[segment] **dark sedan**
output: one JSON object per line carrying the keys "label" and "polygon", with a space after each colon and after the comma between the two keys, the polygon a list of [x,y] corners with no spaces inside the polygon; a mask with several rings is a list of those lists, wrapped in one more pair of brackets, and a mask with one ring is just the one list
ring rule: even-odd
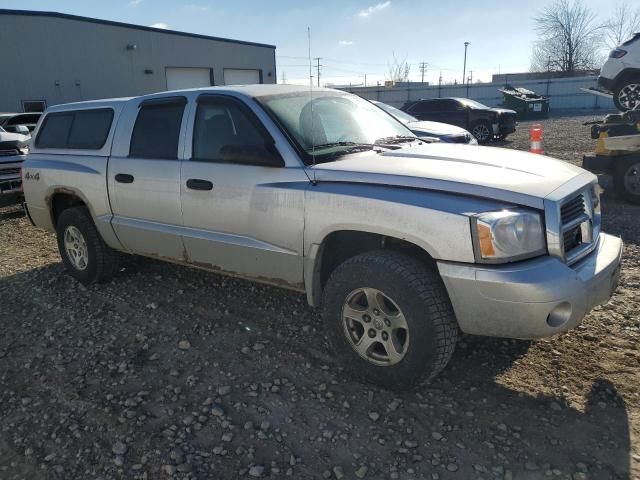
{"label": "dark sedan", "polygon": [[405,124],[414,134],[420,138],[436,138],[445,143],[459,143],[477,145],[477,141],[469,132],[462,128],[448,124],[440,122],[422,121],[405,112],[387,104],[377,101],[371,101],[371,102],[391,115],[399,121]]}
{"label": "dark sedan", "polygon": [[499,108],[491,108],[473,100],[462,98],[441,98],[435,99],[412,101],[405,103],[402,110],[419,119],[440,122],[458,126],[471,132],[480,143],[486,143],[492,140],[505,138],[509,134],[516,131],[516,111]]}

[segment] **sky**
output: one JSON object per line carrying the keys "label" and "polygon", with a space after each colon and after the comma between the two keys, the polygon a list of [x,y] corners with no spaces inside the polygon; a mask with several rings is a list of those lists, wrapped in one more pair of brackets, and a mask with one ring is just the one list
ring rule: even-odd
{"label": "sky", "polygon": [[[537,10],[554,1],[494,0],[471,1],[455,0],[322,0],[243,0],[239,1],[203,0],[66,0],[46,1],[28,0],[14,1],[0,0],[0,8],[53,11],[208,35],[252,41],[276,45],[278,83],[309,83],[308,28],[311,34],[311,58],[321,57],[321,83],[362,85],[366,79],[368,86],[383,82],[394,57],[411,65],[410,80],[421,81],[420,62],[427,62],[424,81],[436,83],[441,75],[444,83],[463,80],[464,42],[470,42],[467,54],[467,76],[472,72],[473,80],[491,81],[491,74],[527,71],[535,33],[532,17]],[[603,3],[597,0],[581,0],[597,14]]]}

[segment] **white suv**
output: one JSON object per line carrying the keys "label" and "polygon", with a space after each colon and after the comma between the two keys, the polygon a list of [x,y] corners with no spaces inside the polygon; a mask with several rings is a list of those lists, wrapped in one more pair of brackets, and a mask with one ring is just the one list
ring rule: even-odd
{"label": "white suv", "polygon": [[612,93],[615,106],[621,111],[631,110],[640,106],[640,32],[635,34],[621,45],[610,52],[608,59],[602,67],[598,81],[599,86]]}

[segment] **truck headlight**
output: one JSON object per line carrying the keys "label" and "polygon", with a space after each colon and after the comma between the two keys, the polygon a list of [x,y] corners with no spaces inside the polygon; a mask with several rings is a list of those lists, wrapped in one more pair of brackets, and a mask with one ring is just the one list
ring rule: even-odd
{"label": "truck headlight", "polygon": [[504,263],[537,256],[544,253],[546,249],[543,224],[540,214],[533,212],[515,209],[484,213],[471,217],[471,221],[476,261],[484,263]]}

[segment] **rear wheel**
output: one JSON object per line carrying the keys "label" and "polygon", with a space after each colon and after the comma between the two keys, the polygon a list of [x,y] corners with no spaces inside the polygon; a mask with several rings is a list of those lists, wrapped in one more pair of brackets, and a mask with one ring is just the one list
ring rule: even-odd
{"label": "rear wheel", "polygon": [[479,143],[486,143],[493,137],[492,126],[487,122],[483,121],[479,121],[474,124],[471,131],[472,135],[476,138]]}
{"label": "rear wheel", "polygon": [[632,110],[640,105],[640,78],[628,78],[624,80],[614,89],[613,96],[614,103],[617,109],[624,112],[625,111]]}
{"label": "rear wheel", "polygon": [[73,207],[65,210],[61,213],[57,223],[57,233],[58,247],[64,264],[69,273],[83,284],[97,283],[109,279],[118,270],[119,258],[117,252],[106,245],[97,230],[89,212],[86,207]]}
{"label": "rear wheel", "polygon": [[365,253],[352,258],[337,267],[328,280],[323,296],[322,314],[332,344],[343,366],[358,378],[392,389],[406,389],[434,377],[446,366],[454,350],[458,329],[449,298],[438,274],[413,258],[397,252],[382,250]]}
{"label": "rear wheel", "polygon": [[615,191],[619,196],[628,201],[633,203],[640,204],[640,156],[635,156],[631,157],[627,157],[614,160],[615,164],[615,168],[613,178]]}

